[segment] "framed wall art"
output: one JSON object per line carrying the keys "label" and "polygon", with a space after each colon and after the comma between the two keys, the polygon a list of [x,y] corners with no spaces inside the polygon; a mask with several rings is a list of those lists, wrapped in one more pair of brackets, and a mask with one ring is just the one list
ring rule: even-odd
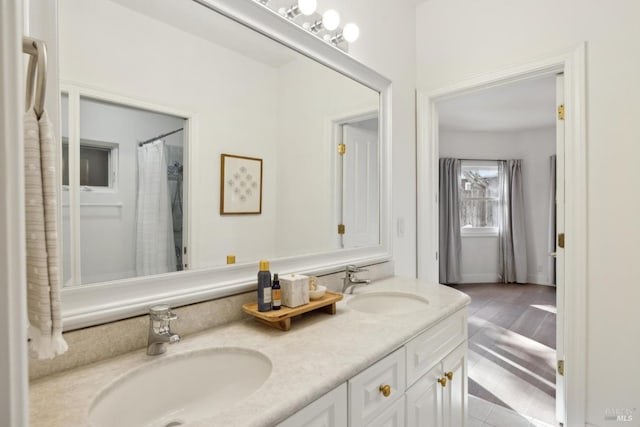
{"label": "framed wall art", "polygon": [[262,214],[262,159],[228,154],[221,154],[221,179],[220,202],[220,215]]}

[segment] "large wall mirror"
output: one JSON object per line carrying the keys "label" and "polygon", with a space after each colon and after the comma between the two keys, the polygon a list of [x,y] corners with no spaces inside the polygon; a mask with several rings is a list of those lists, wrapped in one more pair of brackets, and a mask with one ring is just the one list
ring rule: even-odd
{"label": "large wall mirror", "polygon": [[349,262],[374,262],[389,259],[388,215],[389,81],[252,0],[59,0],[59,35],[61,106],[62,199],[61,220],[63,239],[63,313],[67,330],[140,313],[152,302],[164,300],[176,305],[248,290],[259,259],[271,259],[274,271],[330,272]]}

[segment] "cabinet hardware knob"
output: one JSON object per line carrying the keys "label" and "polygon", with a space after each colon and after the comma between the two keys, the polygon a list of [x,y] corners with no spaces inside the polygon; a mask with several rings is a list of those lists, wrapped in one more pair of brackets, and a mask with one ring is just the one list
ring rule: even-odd
{"label": "cabinet hardware knob", "polygon": [[447,378],[446,377],[442,377],[437,380],[438,384],[439,382],[443,388],[446,387],[447,382]]}
{"label": "cabinet hardware knob", "polygon": [[386,397],[390,396],[391,392],[391,386],[389,385],[380,385],[379,387],[379,391],[381,392],[384,397]]}
{"label": "cabinet hardware knob", "polygon": [[451,371],[448,372],[444,374],[449,380],[452,380],[454,375],[455,374]]}

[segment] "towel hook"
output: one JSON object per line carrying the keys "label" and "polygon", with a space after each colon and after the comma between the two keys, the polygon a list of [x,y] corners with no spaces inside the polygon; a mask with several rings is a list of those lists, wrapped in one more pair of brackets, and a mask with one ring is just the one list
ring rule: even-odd
{"label": "towel hook", "polygon": [[[46,89],[47,61],[46,45],[43,41],[28,37],[23,37],[23,52],[30,55],[27,74],[26,91],[25,106],[27,110],[33,105],[34,110],[38,118],[42,115],[44,108]],[[34,85],[35,87],[35,100],[34,97]]]}

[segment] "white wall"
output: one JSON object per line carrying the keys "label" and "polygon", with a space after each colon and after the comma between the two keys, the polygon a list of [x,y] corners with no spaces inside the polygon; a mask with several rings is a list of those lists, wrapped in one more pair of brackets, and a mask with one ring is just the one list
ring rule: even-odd
{"label": "white wall", "polygon": [[[547,238],[548,232],[548,214],[550,177],[549,156],[555,153],[555,127],[550,128],[532,129],[513,132],[484,132],[440,130],[440,157],[449,157],[471,159],[523,159],[523,183],[527,245],[528,283],[551,284],[548,260]],[[463,283],[496,282],[499,277],[498,254],[498,238],[482,236],[462,236],[462,259],[461,266]]]}
{"label": "white wall", "polygon": [[[604,2],[597,0],[524,0],[516,2],[508,0],[429,0],[418,7],[416,16],[417,32],[417,86],[428,92],[480,74],[496,71],[515,64],[525,63],[587,41],[587,97],[588,249],[588,274],[586,286],[587,302],[587,421],[595,426],[618,425],[604,420],[605,408],[639,408],[640,366],[636,360],[640,347],[638,339],[640,288],[636,283],[640,273],[638,242],[640,238],[640,198],[636,197],[640,173],[637,163],[640,156],[640,110],[638,77],[640,73],[640,41],[637,20],[640,15],[640,3],[635,0]],[[612,374],[611,368],[622,369],[623,376]],[[638,412],[630,425],[640,425]]]}
{"label": "white wall", "polygon": [[[113,191],[80,191],[81,283],[85,284],[132,277],[136,277],[136,240],[137,180],[138,176],[137,157],[137,143],[185,126],[184,120],[180,118],[96,101],[89,99],[80,99],[80,139],[85,140],[118,144],[117,166],[118,176]],[[70,272],[68,191],[63,193],[63,245],[63,279],[67,280]],[[66,98],[63,98],[61,113],[61,136],[68,136],[68,112]],[[179,133],[165,138],[166,144],[182,146],[183,134]],[[96,207],[88,205],[97,203],[113,205]]]}

